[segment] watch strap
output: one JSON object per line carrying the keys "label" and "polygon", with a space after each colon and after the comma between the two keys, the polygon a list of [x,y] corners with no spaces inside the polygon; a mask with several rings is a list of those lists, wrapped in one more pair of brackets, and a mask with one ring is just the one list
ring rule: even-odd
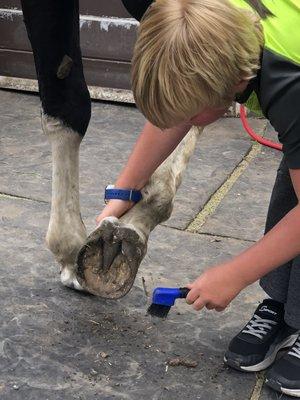
{"label": "watch strap", "polygon": [[117,199],[125,201],[132,201],[136,203],[140,201],[142,199],[142,195],[141,191],[133,189],[122,189],[107,187],[105,190],[105,195],[104,197],[105,201],[111,200],[113,199]]}

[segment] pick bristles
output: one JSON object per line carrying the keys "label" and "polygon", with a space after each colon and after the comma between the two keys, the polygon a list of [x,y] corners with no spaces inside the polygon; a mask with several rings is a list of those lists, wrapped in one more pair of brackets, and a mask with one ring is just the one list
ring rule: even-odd
{"label": "pick bristles", "polygon": [[166,318],[170,310],[171,306],[161,305],[153,303],[148,307],[147,313],[153,316],[155,316],[159,318]]}

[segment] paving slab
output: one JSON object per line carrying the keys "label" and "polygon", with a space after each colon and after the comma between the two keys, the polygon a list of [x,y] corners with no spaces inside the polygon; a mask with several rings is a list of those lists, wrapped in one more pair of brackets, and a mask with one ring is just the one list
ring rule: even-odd
{"label": "paving slab", "polygon": [[[183,232],[165,227],[158,227],[151,236],[148,253],[141,267],[133,289],[125,298],[118,301],[106,301],[64,288],[59,282],[57,268],[50,253],[44,248],[44,236],[48,221],[49,204],[2,197],[0,201],[0,252],[1,256],[0,295],[1,310],[0,323],[0,400],[67,400],[79,399],[88,400],[99,398],[103,400],[123,399],[138,400],[175,400],[184,398],[188,400],[249,400],[255,381],[255,376],[250,374],[245,375],[225,368],[222,361],[224,351],[229,340],[249,317],[263,294],[255,284],[245,290],[224,313],[203,312],[196,313],[182,301],[171,311],[167,322],[151,320],[145,313],[149,298],[142,286],[142,277],[144,277],[147,294],[157,285],[181,285],[193,279],[207,266],[225,259],[246,247],[247,243],[232,239],[217,240],[211,237]],[[197,368],[167,367],[166,362],[177,357],[185,357],[198,362]]]}
{"label": "paving slab", "polygon": [[[50,202],[51,190],[51,158],[50,147],[41,131],[40,116],[40,104],[38,96],[0,90],[0,116],[1,120],[0,137],[0,166],[1,170],[0,183],[0,192],[33,198],[42,201]],[[102,197],[105,186],[115,180],[130,153],[137,136],[144,124],[144,119],[138,110],[133,107],[94,102],[92,109],[92,119],[86,136],[82,144],[80,160],[81,165],[80,176],[82,212],[84,217],[94,219],[103,207]],[[173,215],[165,225],[183,229],[189,224],[211,196],[226,179],[249,150],[252,142],[243,131],[239,120],[234,118],[226,118],[207,128],[200,138],[196,151],[191,160],[176,198]],[[254,120],[253,125],[259,133],[266,123],[262,120]]]}
{"label": "paving slab", "polygon": [[[235,118],[224,118],[207,127],[199,139],[197,149],[191,160],[181,186],[177,194],[174,209],[172,216],[166,225],[182,229],[185,229],[207,202],[215,191],[219,188],[245,156],[251,148],[252,144],[251,140],[243,130],[239,119]],[[262,133],[265,126],[265,121],[256,119],[252,121],[253,126],[257,131]]]}
{"label": "paving slab", "polygon": [[281,152],[264,147],[261,151],[250,163],[247,168],[239,178],[213,214],[208,218],[206,223],[199,229],[200,232],[240,238],[239,239],[256,241],[263,235],[268,206],[278,166],[282,156]]}

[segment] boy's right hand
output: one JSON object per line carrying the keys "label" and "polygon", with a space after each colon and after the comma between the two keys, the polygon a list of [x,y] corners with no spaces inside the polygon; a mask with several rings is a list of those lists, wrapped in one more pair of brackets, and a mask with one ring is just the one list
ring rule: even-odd
{"label": "boy's right hand", "polygon": [[135,203],[131,201],[126,201],[114,199],[115,200],[110,200],[108,203],[96,219],[96,222],[97,226],[99,225],[104,218],[111,216],[118,218],[120,217],[133,207]]}

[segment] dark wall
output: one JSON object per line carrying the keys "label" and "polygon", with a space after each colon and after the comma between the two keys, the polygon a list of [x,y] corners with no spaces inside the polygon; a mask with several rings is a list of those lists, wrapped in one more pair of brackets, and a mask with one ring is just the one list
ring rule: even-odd
{"label": "dark wall", "polygon": [[[121,0],[81,0],[80,4],[81,12],[81,43],[85,74],[88,85],[122,89],[130,89],[130,62],[133,48],[136,37],[136,23],[130,17],[123,6]],[[35,79],[35,74],[30,44],[27,37],[20,10],[20,4],[18,0],[0,0],[0,76],[4,76]]]}

